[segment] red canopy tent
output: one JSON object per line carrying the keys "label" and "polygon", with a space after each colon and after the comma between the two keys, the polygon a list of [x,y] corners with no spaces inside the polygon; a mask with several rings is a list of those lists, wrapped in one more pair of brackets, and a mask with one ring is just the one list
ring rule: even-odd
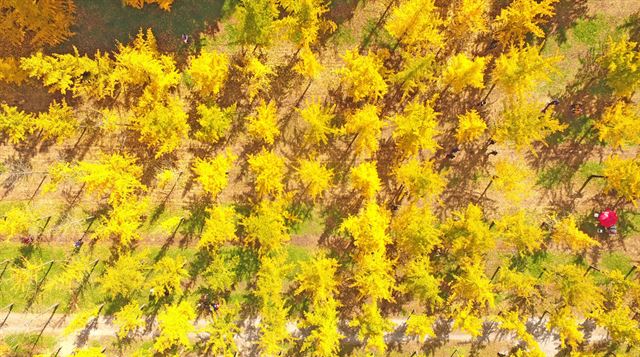
{"label": "red canopy tent", "polygon": [[606,228],[609,228],[613,226],[617,223],[618,219],[617,215],[614,211],[610,210],[605,210],[598,215],[598,220],[601,225]]}

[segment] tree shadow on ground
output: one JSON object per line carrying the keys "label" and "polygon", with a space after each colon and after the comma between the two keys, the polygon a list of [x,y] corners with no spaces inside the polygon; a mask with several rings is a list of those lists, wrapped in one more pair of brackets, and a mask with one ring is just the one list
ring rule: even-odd
{"label": "tree shadow on ground", "polygon": [[586,17],[588,10],[588,5],[587,0],[561,0],[555,4],[555,14],[549,21],[546,26],[550,32],[557,34],[557,39],[560,44],[566,42],[567,38],[566,32],[569,28],[573,27],[578,19],[583,19]]}
{"label": "tree shadow on ground", "polygon": [[140,29],[151,28],[158,39],[159,50],[170,52],[179,51],[182,45],[181,34],[188,34],[195,38],[195,34],[202,31],[206,31],[220,19],[224,8],[229,6],[234,1],[226,0],[186,0],[176,1],[172,4],[170,12],[164,11],[154,5],[145,5],[143,9],[138,9],[123,5],[120,1],[104,0],[76,0],[77,12],[76,23],[72,26],[72,30],[75,34],[66,42],[50,51],[55,52],[70,52],[73,46],[77,47],[80,53],[94,54],[97,50],[109,52],[116,49],[116,41],[126,43],[134,39]]}

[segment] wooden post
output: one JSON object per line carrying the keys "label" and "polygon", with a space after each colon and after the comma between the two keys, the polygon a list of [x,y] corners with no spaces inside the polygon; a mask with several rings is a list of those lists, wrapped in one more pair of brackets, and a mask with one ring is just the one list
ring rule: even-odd
{"label": "wooden post", "polygon": [[501,266],[498,266],[492,275],[490,279],[490,282],[492,282],[501,268]]}
{"label": "wooden post", "polygon": [[10,260],[7,259],[1,263],[0,264],[5,263],[6,263],[2,271],[1,273],[0,271],[0,278],[1,280],[3,276],[8,267],[9,263],[10,265]]}
{"label": "wooden post", "polygon": [[590,181],[594,178],[606,178],[606,176],[600,175],[590,175],[577,192],[576,195],[577,196],[583,195],[582,194],[582,192],[583,190]]}
{"label": "wooden post", "polygon": [[9,307],[8,308],[8,311],[5,317],[2,322],[1,324],[0,322],[0,328],[2,328],[6,322],[9,316],[13,309],[14,305],[14,303],[12,303],[6,307],[5,308]]}
{"label": "wooden post", "polygon": [[39,190],[43,184],[46,179],[48,175],[49,174],[45,174],[34,192],[30,198],[28,202],[28,204],[30,204],[37,194]]}
{"label": "wooden post", "polygon": [[49,263],[49,266],[41,280],[37,283],[36,288],[32,297],[25,308],[25,313],[29,309],[35,300],[40,290],[43,283],[46,279],[55,261],[51,260]]}
{"label": "wooden post", "polygon": [[494,180],[495,176],[490,180],[490,181],[479,197],[477,201],[478,204],[484,197],[486,193],[492,184]]}
{"label": "wooden post", "polygon": [[96,219],[97,218],[96,216],[92,216],[91,218],[90,216],[90,221],[87,227],[83,233],[83,234],[79,240],[85,239],[84,238],[88,232],[92,225]]}
{"label": "wooden post", "polygon": [[637,266],[633,265],[635,266],[632,266],[630,270],[625,274],[624,279],[626,280],[637,268]]}
{"label": "wooden post", "polygon": [[58,308],[59,304],[60,303],[58,303],[53,306],[53,310],[49,318],[45,324],[40,331],[39,335],[38,336],[31,347],[31,349],[30,351],[31,353],[39,341],[44,331],[50,322]]}
{"label": "wooden post", "polygon": [[36,240],[39,240],[43,234],[50,221],[52,217],[53,216],[48,216],[43,227],[42,227],[40,232],[36,238]]}

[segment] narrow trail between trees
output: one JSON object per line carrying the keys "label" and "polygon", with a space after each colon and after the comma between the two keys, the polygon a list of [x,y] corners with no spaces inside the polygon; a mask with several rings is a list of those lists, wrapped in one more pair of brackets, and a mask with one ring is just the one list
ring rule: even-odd
{"label": "narrow trail between trees", "polygon": [[[90,324],[91,326],[75,333],[65,336],[63,332],[66,324],[73,319],[73,315],[54,314],[42,335],[56,336],[57,340],[54,352],[59,350],[57,356],[68,356],[72,354],[75,348],[84,346],[89,339],[115,336],[118,328],[111,324],[111,319],[102,317],[95,323]],[[37,334],[45,325],[51,314],[46,313],[12,313],[0,328],[0,337],[16,334]],[[560,342],[555,334],[544,333],[535,336],[543,352],[548,356],[556,356]],[[397,332],[405,322],[407,318],[392,318],[391,321],[397,326],[396,331],[388,333],[385,338],[387,342],[402,342],[411,338]],[[484,341],[489,342],[501,341],[510,342],[515,346],[519,340],[512,335],[494,331],[486,335]],[[252,345],[244,332],[236,336],[236,341],[242,355],[248,355]],[[473,337],[469,334],[453,330],[448,336],[448,342],[470,342]],[[207,322],[201,318],[196,324],[196,332],[190,334],[193,341],[207,338],[204,334],[199,334],[198,330],[205,327]],[[598,328],[592,333],[590,338],[592,342],[607,339],[606,331]],[[300,332],[295,323],[288,323],[287,330],[294,336],[298,335]],[[532,322],[531,325],[537,330],[546,323],[546,319],[540,322]],[[148,339],[153,336],[155,328],[152,332],[142,335],[141,339]],[[352,337],[347,337],[346,342],[357,344],[357,340]],[[251,321],[245,321],[244,326],[250,325]],[[253,325],[257,325],[259,320],[254,320]]]}

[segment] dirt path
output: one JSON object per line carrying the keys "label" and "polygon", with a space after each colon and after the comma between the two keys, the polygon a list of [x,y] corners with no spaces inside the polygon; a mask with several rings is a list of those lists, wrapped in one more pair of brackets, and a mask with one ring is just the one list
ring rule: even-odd
{"label": "dirt path", "polygon": [[[74,317],[57,314],[52,317],[50,322],[44,330],[44,334],[56,337],[58,341],[53,351],[59,351],[58,356],[70,356],[76,347],[83,346],[90,338],[93,339],[115,336],[117,328],[110,323],[110,319],[101,318],[90,328],[67,336],[63,335],[64,326]],[[46,325],[51,313],[32,314],[24,313],[11,314],[0,330],[0,337],[20,333],[37,333]],[[537,338],[543,352],[548,356],[554,356],[557,352],[559,341],[554,334],[545,334]],[[492,333],[487,336],[486,342],[504,341],[514,345],[519,341],[512,336],[496,333]],[[454,331],[448,335],[448,341],[453,342],[463,343],[472,341],[471,335],[458,331]],[[250,346],[246,335],[240,334],[235,338],[241,352],[249,350]],[[386,337],[387,342],[404,342],[408,337],[398,333],[389,333]],[[596,329],[590,337],[592,342],[606,339],[606,330]],[[287,329],[292,335],[296,335],[300,332],[294,323],[289,323]],[[406,318],[394,318],[390,320],[398,327],[405,323]],[[196,324],[196,330],[205,327],[207,321],[199,320]],[[194,332],[190,337],[194,340],[206,338]],[[154,332],[143,335],[142,339],[151,339]],[[252,324],[256,325],[259,321],[255,320]],[[355,339],[352,343],[359,343]]]}

